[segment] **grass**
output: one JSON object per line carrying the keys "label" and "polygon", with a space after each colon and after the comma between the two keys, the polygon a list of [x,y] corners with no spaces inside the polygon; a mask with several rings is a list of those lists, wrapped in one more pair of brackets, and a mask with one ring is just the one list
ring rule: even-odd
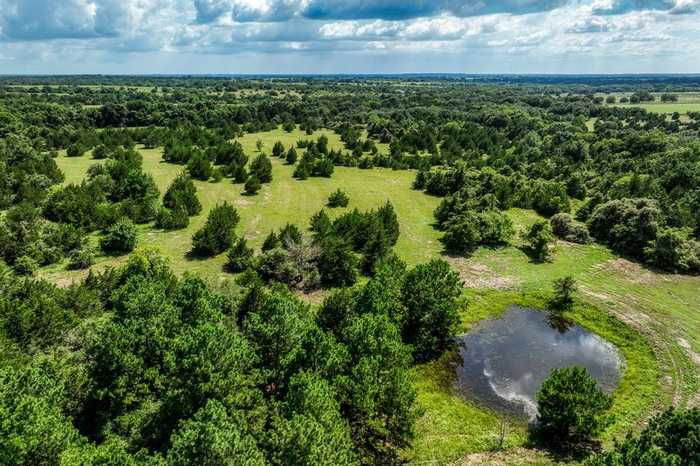
{"label": "grass", "polygon": [[[139,248],[158,248],[170,261],[174,269],[180,273],[187,271],[199,273],[214,282],[229,276],[222,270],[226,254],[208,260],[193,260],[187,257],[193,235],[205,222],[208,211],[218,203],[227,201],[236,207],[241,217],[237,232],[247,238],[258,249],[269,232],[280,228],[289,222],[304,228],[308,226],[310,217],[324,206],[330,193],[340,188],[348,194],[351,202],[347,208],[326,209],[332,217],[354,208],[365,210],[379,207],[388,200],[394,204],[401,227],[401,235],[396,248],[397,253],[410,264],[425,262],[440,252],[439,233],[432,228],[432,213],[440,200],[410,189],[415,172],[384,169],[364,170],[337,166],[331,178],[311,178],[302,181],[292,178],[293,167],[273,157],[273,182],[265,185],[256,196],[244,196],[242,184],[234,184],[227,178],[218,183],[195,181],[203,208],[200,215],[191,218],[190,224],[186,229],[170,232],[155,229],[152,224],[139,226]],[[289,133],[279,130],[246,135],[239,139],[251,159],[257,154],[256,143],[259,138],[264,142],[263,151],[269,154],[275,142],[280,141],[288,148],[299,139],[316,138],[323,134],[329,138],[329,147],[340,149],[342,145],[337,134],[330,131],[318,131],[311,137],[300,131]],[[141,150],[144,160],[144,171],[152,174],[162,194],[184,167],[162,162],[162,149]],[[57,158],[57,163],[66,176],[66,183],[79,183],[84,177],[89,166],[97,162],[87,154],[81,157],[69,158],[62,154]],[[65,270],[65,262],[43,270],[42,275],[51,279],[70,280],[79,278],[84,272],[70,272]],[[98,257],[96,262],[98,267],[117,264],[124,258]]]}
{"label": "grass", "polygon": [[[499,446],[500,424],[504,418],[507,426],[503,450],[515,449],[517,456],[523,453],[518,447],[528,446],[527,425],[523,419],[507,417],[463,399],[455,391],[455,365],[459,365],[459,356],[456,350],[436,361],[416,367],[419,391],[418,402],[424,412],[417,426],[417,438],[408,454],[413,463],[445,464],[474,453],[497,450]],[[580,299],[571,311],[564,314],[570,319],[614,344],[624,356],[626,368],[614,394],[614,403],[610,412],[614,420],[601,437],[604,443],[609,444],[635,427],[656,402],[657,382],[660,376],[653,348],[642,335],[600,309]],[[462,314],[461,332],[466,332],[476,323],[486,318],[497,318],[513,304],[540,309],[547,309],[547,296],[540,292],[470,290],[466,292],[470,304]],[[545,456],[541,456],[538,461],[545,465],[551,461]]]}
{"label": "grass", "polygon": [[656,100],[652,102],[641,102],[637,104],[625,103],[619,103],[620,97],[629,97],[632,93],[615,93],[618,103],[613,105],[627,108],[636,107],[640,107],[652,113],[663,113],[670,114],[677,112],[681,115],[685,115],[689,112],[696,112],[700,111],[700,93],[692,92],[686,93],[672,93],[678,96],[678,102],[662,102],[660,97],[662,93],[652,93]]}
{"label": "grass", "polygon": [[[475,322],[500,315],[511,303],[544,308],[546,296],[553,280],[571,274],[579,283],[578,305],[571,316],[576,322],[616,344],[627,360],[627,368],[615,396],[613,411],[617,419],[602,438],[606,442],[643,423],[650,414],[674,404],[680,407],[696,401],[700,385],[693,357],[700,355],[700,317],[697,295],[700,278],[660,273],[620,258],[603,246],[559,242],[552,262],[534,263],[519,247],[517,239],[508,247],[479,249],[471,258],[447,258],[465,281],[468,306],[462,314],[462,331],[467,331]],[[364,210],[378,207],[388,199],[395,205],[402,232],[395,251],[412,266],[441,255],[440,232],[434,229],[432,213],[440,200],[411,189],[414,172],[337,167],[331,178],[292,179],[293,168],[273,158],[273,181],[253,197],[242,195],[243,187],[226,179],[217,184],[195,181],[203,210],[184,231],[163,232],[150,225],[139,225],[139,248],[157,247],[177,272],[197,272],[214,283],[231,276],[223,272],[224,256],[203,260],[188,260],[192,234],[203,225],[208,211],[223,200],[234,204],[242,217],[237,231],[258,248],[267,234],[289,222],[305,228],[312,214],[324,207],[329,194],[339,188],[350,196],[350,206],[342,209],[327,209],[332,217],[353,208]],[[499,434],[500,415],[464,399],[453,392],[455,354],[415,368],[419,403],[424,412],[417,425],[417,435],[412,449],[405,454],[415,463],[443,464],[479,452],[493,450]],[[256,140],[262,140],[267,154],[278,139],[287,147],[299,140],[326,134],[331,148],[342,148],[337,134],[322,130],[309,137],[299,130],[291,133],[277,130],[244,136],[241,141],[250,159],[256,155]],[[143,150],[145,171],[152,174],[162,193],[184,167],[161,162],[161,149]],[[69,158],[62,155],[56,160],[66,175],[66,182],[81,182],[89,165],[97,163],[88,156]],[[523,455],[527,429],[522,420],[508,419],[507,454]],[[40,271],[42,275],[54,281],[68,283],[85,272],[66,272],[64,263]],[[512,209],[507,212],[520,231],[541,217],[530,210]],[[119,263],[123,258],[98,257],[98,268]],[[536,452],[531,464],[547,464],[550,460]]]}

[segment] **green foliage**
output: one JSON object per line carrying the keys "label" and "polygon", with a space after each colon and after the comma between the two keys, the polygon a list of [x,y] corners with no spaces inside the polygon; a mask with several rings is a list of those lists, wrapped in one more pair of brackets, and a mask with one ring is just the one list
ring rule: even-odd
{"label": "green foliage", "polygon": [[100,239],[100,247],[105,254],[118,255],[122,255],[130,252],[135,249],[137,242],[137,233],[135,225],[129,218],[124,217],[108,228]]}
{"label": "green foliage", "polygon": [[327,286],[349,286],[355,283],[358,277],[358,265],[359,261],[357,256],[353,251],[351,246],[346,240],[334,236],[330,236],[320,241],[321,251],[318,262],[318,268],[323,284]]}
{"label": "green foliage", "polygon": [[180,173],[171,184],[164,195],[163,200],[163,205],[169,209],[175,209],[183,206],[189,216],[193,216],[199,214],[202,209],[201,204],[197,196],[197,190],[191,178],[186,173]]}
{"label": "green foliage", "polygon": [[292,146],[288,151],[285,158],[287,163],[291,165],[295,164],[297,160],[298,156],[297,155],[296,149]]}
{"label": "green foliage", "polygon": [[203,227],[194,234],[192,241],[192,249],[195,254],[202,256],[212,256],[220,254],[232,246],[235,239],[235,228],[238,223],[240,218],[235,208],[226,202],[225,202],[214,207],[208,214],[207,221]]}
{"label": "green foliage", "polygon": [[277,141],[274,145],[272,151],[272,155],[275,157],[279,158],[284,156],[285,154],[285,149],[283,144],[279,141]]}
{"label": "green foliage", "polygon": [[159,210],[156,216],[155,224],[156,228],[161,228],[165,230],[177,230],[186,228],[189,224],[189,217],[187,212],[183,206],[179,205],[173,210],[163,207]]}
{"label": "green foliage", "polygon": [[539,262],[549,261],[551,259],[554,246],[555,238],[549,222],[542,220],[540,220],[531,225],[523,235],[523,239],[534,259]]}
{"label": "green foliage", "polygon": [[260,183],[268,183],[272,181],[272,165],[270,159],[266,155],[261,153],[252,161],[249,168],[251,177],[256,177]]}
{"label": "green foliage", "polygon": [[209,159],[201,151],[197,151],[192,156],[187,164],[187,169],[190,175],[194,178],[203,181],[207,181],[213,174],[213,168]]}
{"label": "green foliage", "polygon": [[575,445],[591,441],[608,424],[609,418],[605,415],[612,404],[612,399],[599,388],[596,382],[583,367],[572,367],[562,369],[553,369],[549,376],[542,384],[537,394],[537,401],[538,411],[536,432],[541,442],[556,446]]}
{"label": "green foliage", "polygon": [[17,258],[13,266],[14,271],[17,275],[24,276],[34,276],[38,268],[37,262],[31,257],[25,255]]}
{"label": "green foliage", "polygon": [[244,187],[246,194],[251,195],[255,195],[261,188],[261,182],[255,174],[252,174],[247,180]]}
{"label": "green foliage", "polygon": [[71,252],[68,257],[68,263],[67,268],[70,270],[77,270],[86,269],[93,265],[94,261],[94,253],[92,249],[88,247],[81,247],[83,248],[76,249]]}
{"label": "green foliage", "polygon": [[229,271],[235,273],[242,272],[252,265],[252,261],[254,253],[253,249],[248,246],[245,238],[239,238],[233,246],[229,250],[227,254],[227,262],[226,266]]}
{"label": "green foliage", "polygon": [[436,259],[426,264],[420,265],[407,273],[402,289],[402,300],[406,308],[402,331],[403,341],[412,346],[414,359],[421,362],[427,361],[439,357],[449,346],[459,321],[459,310],[456,300],[461,293],[462,284],[457,273],[451,270],[448,264],[444,261]]}
{"label": "green foliage", "polygon": [[585,462],[585,466],[636,466],[669,465],[690,466],[700,463],[700,411],[696,408],[685,410],[669,410],[654,417],[639,435],[630,435],[623,441],[617,444],[609,451],[597,455]]}
{"label": "green foliage", "polygon": [[330,194],[328,200],[327,205],[332,208],[337,207],[347,207],[349,202],[349,198],[346,193],[339,189]]}
{"label": "green foliage", "polygon": [[497,245],[505,243],[514,235],[513,223],[507,215],[497,211],[486,211],[482,212],[466,211],[461,214],[453,217],[446,223],[445,234],[441,240],[448,251],[459,254],[472,254],[480,245]]}
{"label": "green foliage", "polygon": [[591,240],[588,230],[585,225],[577,222],[567,213],[560,213],[551,217],[550,222],[553,234],[559,238],[571,242],[581,244],[588,244]]}
{"label": "green foliage", "polygon": [[557,310],[567,310],[572,307],[574,300],[574,294],[577,290],[576,280],[571,276],[567,276],[554,280],[553,285],[554,296],[551,301],[551,305]]}

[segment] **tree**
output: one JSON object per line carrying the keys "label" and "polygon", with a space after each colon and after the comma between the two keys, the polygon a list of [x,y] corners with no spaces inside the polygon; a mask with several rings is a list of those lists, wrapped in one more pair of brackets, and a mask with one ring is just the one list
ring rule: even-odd
{"label": "tree", "polygon": [[327,205],[332,208],[337,207],[347,207],[348,203],[349,203],[349,199],[346,193],[339,189],[330,194]]}
{"label": "tree", "polygon": [[318,262],[318,269],[321,276],[322,283],[328,286],[350,286],[356,282],[358,275],[358,265],[359,261],[350,244],[345,240],[336,236],[332,235],[320,241],[321,249],[321,253]]}
{"label": "tree", "polygon": [[285,154],[285,149],[283,144],[279,141],[278,141],[274,144],[273,148],[272,153],[274,157],[278,157],[279,158],[284,156]]}
{"label": "tree", "polygon": [[272,181],[272,165],[270,159],[266,155],[261,153],[251,163],[249,171],[251,176],[256,176],[261,183],[268,183]]}
{"label": "tree", "polygon": [[86,269],[90,267],[94,262],[94,253],[91,248],[85,247],[73,250],[69,255],[67,268],[70,270],[77,270]]}
{"label": "tree", "polygon": [[223,465],[232,466],[250,466],[267,464],[263,453],[258,447],[255,437],[246,431],[246,425],[228,414],[225,406],[217,400],[209,400],[206,405],[197,412],[192,419],[184,421],[171,439],[172,446],[168,452],[168,463],[174,466],[189,466],[195,464],[205,466],[219,466]]}
{"label": "tree", "polygon": [[639,435],[630,435],[623,441],[617,444],[609,451],[597,455],[585,462],[585,466],[608,466],[673,465],[692,466],[700,464],[700,409],[696,408],[685,410],[668,410],[653,417]]}
{"label": "tree", "polygon": [[100,241],[100,247],[105,254],[120,255],[128,253],[135,249],[137,242],[137,234],[136,227],[130,219],[123,217],[112,226],[107,229]]}
{"label": "tree", "polygon": [[413,347],[413,356],[416,361],[422,362],[437,358],[449,347],[453,334],[459,321],[458,305],[456,299],[461,295],[462,285],[458,274],[450,269],[449,265],[444,261],[437,258],[428,263],[419,265],[407,273],[402,289],[402,301],[406,308],[402,332],[403,341]]}
{"label": "tree", "polygon": [[198,231],[193,235],[193,252],[201,256],[212,256],[220,254],[232,246],[235,239],[235,228],[240,219],[236,209],[225,201],[224,203],[216,206],[209,212],[206,224]]}
{"label": "tree", "polygon": [[555,239],[550,223],[544,220],[540,220],[531,225],[529,229],[525,233],[523,237],[526,242],[529,249],[534,258],[539,262],[544,262],[550,260]]}
{"label": "tree", "polygon": [[163,205],[170,209],[174,209],[179,206],[184,207],[188,215],[192,216],[200,213],[202,208],[197,196],[197,190],[191,178],[185,173],[180,173],[171,184],[164,195],[163,200]]}
{"label": "tree", "polygon": [[612,399],[599,388],[596,380],[591,377],[585,368],[575,367],[560,369],[553,369],[549,376],[543,383],[537,394],[537,402],[538,410],[536,432],[542,442],[556,446],[575,445],[591,441],[607,424],[609,420],[605,412],[612,406]]}
{"label": "tree", "polygon": [[567,276],[554,280],[553,284],[554,292],[554,296],[551,303],[554,308],[558,310],[563,310],[570,309],[574,301],[573,296],[577,288],[575,279],[571,276]]}
{"label": "tree", "polygon": [[252,174],[245,183],[244,188],[246,194],[251,195],[255,195],[261,189],[261,185],[260,181],[257,176],[254,174]]}
{"label": "tree", "polygon": [[213,174],[213,168],[210,161],[201,151],[198,151],[193,154],[188,163],[187,166],[188,171],[193,178],[203,181],[207,181]]}
{"label": "tree", "polygon": [[298,156],[297,155],[296,149],[292,146],[288,151],[286,155],[286,162],[291,165],[295,164],[297,160]]}
{"label": "tree", "polygon": [[239,238],[237,242],[229,250],[227,256],[227,269],[232,272],[235,273],[241,272],[247,269],[252,263],[254,252],[252,248],[248,247],[247,242],[245,238]]}

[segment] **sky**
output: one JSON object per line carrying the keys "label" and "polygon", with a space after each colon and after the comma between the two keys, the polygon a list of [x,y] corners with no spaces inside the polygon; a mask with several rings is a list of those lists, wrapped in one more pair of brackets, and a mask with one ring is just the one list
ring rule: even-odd
{"label": "sky", "polygon": [[0,74],[67,74],[90,73],[123,74],[184,73],[188,74],[237,73],[487,73],[700,73],[700,0],[0,0]]}

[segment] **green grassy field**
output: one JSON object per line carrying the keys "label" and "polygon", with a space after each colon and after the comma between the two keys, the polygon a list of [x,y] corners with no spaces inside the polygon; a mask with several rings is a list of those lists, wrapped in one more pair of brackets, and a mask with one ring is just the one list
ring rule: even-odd
{"label": "green grassy field", "polygon": [[[541,264],[533,263],[516,242],[503,248],[482,248],[470,258],[444,257],[461,276],[468,305],[462,315],[463,331],[482,319],[499,315],[512,303],[543,307],[553,279],[572,274],[579,284],[578,305],[570,317],[616,344],[627,360],[627,369],[615,396],[615,422],[603,437],[607,443],[628,429],[638,427],[652,413],[673,404],[681,406],[698,403],[698,365],[700,361],[700,306],[697,300],[700,278],[659,273],[618,257],[602,246],[559,243],[552,262]],[[331,178],[292,179],[293,168],[273,158],[273,180],[255,196],[242,196],[242,186],[225,179],[219,183],[196,182],[203,210],[184,231],[163,232],[150,225],[139,226],[139,248],[158,248],[178,272],[196,272],[215,283],[232,276],[223,271],[224,256],[203,260],[188,260],[192,234],[204,223],[208,210],[224,200],[236,205],[242,219],[237,231],[258,248],[267,234],[289,222],[305,228],[311,215],[323,207],[329,194],[339,187],[348,193],[351,207],[363,210],[378,207],[388,199],[394,204],[401,226],[401,235],[395,251],[411,265],[441,256],[440,233],[434,229],[432,213],[440,200],[411,189],[414,172],[337,167]],[[453,393],[453,355],[415,369],[419,395],[418,402],[425,413],[418,422],[416,441],[406,455],[413,463],[441,464],[494,449],[499,435],[500,416]],[[526,427],[522,420],[507,419],[506,458],[532,454],[532,464],[546,464],[550,459],[537,452],[522,449],[526,442]],[[145,171],[152,174],[162,193],[184,167],[161,162],[161,149],[143,150]],[[275,141],[280,140],[286,147],[307,136],[299,131],[288,133],[277,131],[247,135],[240,139],[249,157],[255,156],[257,139],[265,141],[264,151],[269,153]],[[68,182],[81,182],[89,165],[97,162],[88,156],[70,159],[61,154],[57,160]],[[83,272],[67,272],[63,263],[42,270],[41,275],[64,285],[80,277]],[[508,213],[521,230],[539,218],[535,212],[512,208]],[[333,148],[342,147],[336,133],[320,130],[313,137],[326,133]],[[97,268],[119,263],[122,259],[98,257]],[[347,209],[329,209],[332,216]]]}
{"label": "green grassy field", "polygon": [[[656,99],[654,102],[642,102],[638,104],[622,103],[618,103],[621,97],[629,97],[632,93],[616,93],[615,95],[618,101],[615,106],[630,108],[631,107],[640,107],[645,109],[649,112],[656,113],[666,113],[670,114],[677,112],[682,115],[685,115],[689,112],[696,112],[700,111],[700,93],[675,93],[678,97],[678,101],[666,103],[660,100],[661,93],[652,93]],[[601,94],[604,98],[607,95]]]}
{"label": "green grassy field", "polygon": [[[188,228],[171,233],[156,229],[151,224],[139,226],[139,248],[158,248],[177,272],[196,272],[213,281],[229,276],[222,269],[226,254],[212,259],[194,260],[187,258],[192,236],[205,222],[208,211],[218,203],[227,201],[236,207],[241,217],[238,233],[245,236],[255,247],[259,247],[269,232],[280,228],[289,222],[304,228],[308,226],[311,216],[325,206],[329,194],[340,187],[351,197],[348,208],[327,209],[332,217],[353,208],[366,210],[379,207],[388,200],[394,204],[401,226],[401,235],[395,251],[410,264],[425,262],[440,252],[439,234],[431,225],[433,221],[432,213],[440,200],[410,189],[415,172],[383,169],[362,170],[355,168],[337,167],[331,178],[311,178],[301,181],[292,178],[293,167],[273,157],[273,182],[265,185],[256,196],[243,196],[243,184],[233,184],[228,178],[216,183],[195,181],[203,208],[201,215],[191,218]],[[142,150],[145,172],[152,174],[162,194],[184,167],[162,162],[162,149]],[[288,148],[298,140],[310,138],[300,130],[288,134],[281,130],[258,134],[249,134],[240,139],[251,160],[256,155],[256,141],[261,138],[265,144],[263,151],[269,153],[275,141],[280,141]],[[84,177],[89,166],[97,162],[87,154],[78,158],[69,158],[62,155],[56,161],[66,176],[65,183],[79,183]],[[84,272],[67,272],[63,263],[41,271],[43,275],[51,279],[70,280],[79,278]],[[328,136],[330,148],[342,148],[341,143],[336,133],[323,131],[314,133],[314,139],[323,134]],[[122,258],[98,257],[95,265],[102,267],[119,263]]]}

